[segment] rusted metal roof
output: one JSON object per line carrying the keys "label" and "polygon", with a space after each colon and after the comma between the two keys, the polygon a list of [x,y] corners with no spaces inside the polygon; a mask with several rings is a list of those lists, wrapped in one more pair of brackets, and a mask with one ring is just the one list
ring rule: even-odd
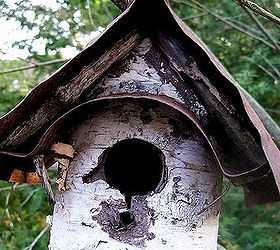
{"label": "rusted metal roof", "polygon": [[[34,172],[32,157],[39,153],[48,154],[53,143],[63,140],[62,135],[64,124],[71,125],[74,121],[73,116],[88,111],[88,107],[104,101],[119,98],[137,98],[148,99],[163,103],[172,107],[187,116],[196,126],[208,142],[219,165],[224,175],[237,185],[242,185],[245,191],[246,203],[249,205],[270,202],[279,200],[280,180],[280,153],[264,126],[232,77],[204,43],[177,17],[164,0],[135,0],[103,33],[99,38],[91,42],[83,51],[46,80],[33,89],[27,97],[15,108],[0,120],[0,179],[9,180],[13,169],[18,169],[24,172]],[[171,67],[189,86],[200,101],[207,109],[210,115],[203,118],[194,115],[187,104],[182,104],[168,97],[139,93],[113,95],[101,98],[92,98],[87,95],[110,68],[122,60],[146,37],[149,37],[163,54]],[[189,94],[183,89],[177,88],[183,99],[187,99]]]}

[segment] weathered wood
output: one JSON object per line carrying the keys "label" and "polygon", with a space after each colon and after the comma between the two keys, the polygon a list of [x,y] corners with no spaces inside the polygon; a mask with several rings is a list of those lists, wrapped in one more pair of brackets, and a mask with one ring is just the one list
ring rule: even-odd
{"label": "weathered wood", "polygon": [[82,69],[80,73],[67,84],[58,88],[49,99],[49,100],[44,103],[22,124],[21,124],[11,132],[7,138],[0,142],[0,147],[12,148],[19,145],[27,140],[30,136],[38,131],[46,122],[51,120],[59,114],[60,114],[67,108],[72,105],[78,100],[88,87],[94,84],[94,82],[116,62],[126,56],[129,51],[139,44],[142,38],[136,30],[117,42],[93,63]]}
{"label": "weathered wood", "polygon": [[[71,132],[72,143],[78,154],[71,163],[67,181],[71,190],[64,192],[57,192],[56,196],[57,202],[55,206],[49,249],[145,249],[205,249],[214,250],[217,246],[217,238],[218,222],[220,203],[216,203],[201,214],[198,214],[221,194],[221,174],[207,144],[192,124],[185,118],[169,107],[160,105],[152,105],[147,102],[129,101],[112,101],[106,106],[100,107],[99,111],[93,114],[89,114],[88,118]],[[101,161],[103,152],[118,142],[130,138],[135,138],[144,140],[156,146],[163,152],[167,175],[163,180],[162,188],[144,195],[132,197],[130,212],[135,216],[135,223],[128,228],[117,229],[120,213],[127,210],[125,197],[120,191],[109,186],[108,181],[103,175],[93,175],[91,181],[85,181],[84,177],[97,168],[102,168]],[[139,151],[139,157],[144,157]]]}
{"label": "weathered wood", "polygon": [[[216,119],[215,127],[209,128],[208,129],[209,134],[214,136],[216,140],[220,139],[220,141],[211,140],[220,156],[219,157],[224,166],[230,166],[235,165],[229,174],[234,174],[234,169],[242,169],[244,170],[265,166],[266,160],[264,153],[261,148],[256,142],[256,138],[253,137],[246,128],[247,124],[241,124],[239,117],[240,114],[237,114],[235,108],[232,104],[215,86],[201,71],[195,60],[182,46],[178,40],[172,38],[165,34],[158,32],[159,46],[168,58],[171,66],[181,74],[188,81],[192,82],[192,87],[196,94],[198,96],[202,99],[208,110],[210,110],[212,116]],[[231,142],[231,150],[229,156],[227,153],[227,147],[223,146],[226,138]],[[244,161],[246,161],[246,165],[244,167]]]}
{"label": "weathered wood", "polygon": [[97,85],[94,89],[90,91],[86,98],[88,100],[95,99],[93,98],[123,93],[136,93],[143,94],[147,93],[159,95],[165,95],[185,104],[188,109],[206,126],[209,119],[209,115],[206,109],[196,96],[190,87],[188,82],[184,81],[179,74],[170,67],[169,63],[156,45],[150,38],[145,38],[135,49],[130,52],[126,58],[115,67],[112,68]]}

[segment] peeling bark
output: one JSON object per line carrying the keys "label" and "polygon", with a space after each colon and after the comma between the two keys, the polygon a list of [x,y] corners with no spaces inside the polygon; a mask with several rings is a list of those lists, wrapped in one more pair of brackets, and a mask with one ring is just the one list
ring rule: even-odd
{"label": "peeling bark", "polygon": [[[103,249],[169,249],[173,247],[180,249],[216,249],[219,210],[220,206],[219,202],[210,207],[207,206],[221,194],[221,175],[211,152],[206,143],[189,121],[168,107],[160,105],[150,105],[146,102],[130,101],[113,101],[102,107],[74,129],[70,133],[73,147],[76,149],[77,153],[71,163],[67,179],[71,190],[64,192],[56,192],[57,203],[55,207],[51,236],[50,249],[92,249],[89,247],[99,247]],[[150,192],[145,195],[132,195],[131,206],[128,210],[125,197],[119,190],[111,187],[105,175],[93,170],[98,168],[101,161],[100,157],[104,151],[118,142],[130,138],[135,138],[147,141],[159,148],[164,155],[167,169],[167,177],[164,187],[157,192]],[[143,109],[150,116],[149,123],[141,114]],[[133,216],[125,224],[121,218],[127,215]],[[90,172],[92,177],[85,182],[85,178]],[[205,212],[198,215],[199,211],[207,208]],[[139,157],[144,157],[139,151]]]}

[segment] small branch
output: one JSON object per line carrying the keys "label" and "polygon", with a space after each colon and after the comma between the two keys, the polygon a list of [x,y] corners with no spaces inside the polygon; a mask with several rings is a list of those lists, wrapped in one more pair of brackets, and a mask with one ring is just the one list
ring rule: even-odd
{"label": "small branch", "polygon": [[4,70],[5,71],[0,71],[0,75],[5,74],[21,71],[33,68],[47,66],[49,65],[62,63],[66,62],[70,59],[56,59],[54,60],[53,60],[45,62],[38,63],[34,65],[31,65],[17,68]]}
{"label": "small branch", "polygon": [[271,77],[274,81],[275,84],[278,84],[279,82],[279,81],[274,75],[271,71],[262,65],[261,64],[257,64],[255,65],[265,73]]}
{"label": "small branch", "polygon": [[245,11],[255,23],[266,37],[267,37],[267,39],[271,41],[272,45],[273,43],[274,45],[280,53],[280,47],[276,41],[274,39],[269,33],[269,32],[262,24],[255,15],[255,14],[246,8],[247,7],[242,6],[242,7]]}
{"label": "small branch", "polygon": [[[22,188],[29,187],[31,186],[25,183],[23,184],[19,184],[17,187],[17,189]],[[12,188],[9,186],[7,187],[0,188],[0,192],[9,190]]]}
{"label": "small branch", "polygon": [[181,18],[183,21],[190,20],[190,19],[194,19],[208,15],[207,13],[202,13],[200,14],[194,15]]}
{"label": "small branch", "polygon": [[41,183],[42,186],[46,193],[50,204],[54,205],[55,204],[55,200],[53,192],[50,185],[48,176],[46,168],[44,163],[43,156],[44,155],[38,155],[33,158],[34,166],[35,164],[36,171],[40,179]]}
{"label": "small branch", "polygon": [[[14,190],[15,190],[19,183],[15,183],[10,187],[9,188],[9,192],[6,196],[4,208],[4,212],[3,213],[0,221],[0,225],[2,224],[5,217],[5,213],[7,215],[8,219],[12,219],[11,218],[9,211],[9,204],[10,198]],[[13,224],[11,220],[10,226],[13,226]]]}
{"label": "small branch", "polygon": [[108,8],[107,4],[103,1],[101,1],[101,4],[104,10],[104,11],[109,19],[112,20],[113,18],[113,16],[111,12]]}
{"label": "small branch", "polygon": [[49,229],[49,225],[45,226],[44,228],[37,236],[30,245],[26,247],[23,249],[21,250],[32,250],[33,248],[40,239]]}
{"label": "small branch", "polygon": [[232,18],[226,18],[224,19],[228,20],[233,23],[241,27],[246,29],[247,30],[251,30],[249,31],[253,33],[251,34],[255,34],[256,36],[263,37],[263,34],[258,31],[254,29],[250,26],[246,24]]}
{"label": "small branch", "polygon": [[280,110],[273,109],[267,108],[264,109],[269,112],[276,113],[280,114]]}
{"label": "small branch", "polygon": [[35,65],[36,65],[36,63],[26,59],[16,56],[13,55],[4,51],[1,49],[0,48],[0,53],[2,53],[2,54],[11,56],[17,58],[17,59],[25,62],[28,63]]}
{"label": "small branch", "polygon": [[265,61],[268,66],[269,64],[269,66],[277,75],[280,81],[280,72],[277,67],[275,67],[271,61],[264,56],[258,52],[256,53]]}
{"label": "small branch", "polygon": [[91,25],[93,28],[94,30],[96,27],[93,20],[92,15],[90,4],[90,0],[87,0],[88,14]]}
{"label": "small branch", "polygon": [[30,193],[27,197],[21,204],[21,206],[20,204],[21,208],[28,203],[28,202],[37,191],[41,190],[41,188],[38,188],[34,190],[30,192]]}
{"label": "small branch", "polygon": [[254,64],[260,69],[274,80],[274,83],[278,83],[279,81],[279,79],[268,69],[262,65],[255,62],[255,61],[248,57],[246,57],[250,62]]}
{"label": "small branch", "polygon": [[279,25],[280,25],[280,18],[276,16],[268,11],[261,7],[257,4],[248,0],[233,0],[236,2],[241,5],[246,7],[257,13],[271,21]]}
{"label": "small branch", "polygon": [[188,3],[180,0],[173,0],[173,1],[178,3],[182,3],[200,11],[205,12],[228,25],[229,26],[246,35],[256,40],[260,41],[268,46],[273,49],[276,49],[274,45],[270,43],[263,38],[256,35],[250,31],[245,30],[237,25],[229,21],[224,17],[217,14],[211,11],[206,8],[201,4],[198,2],[194,0],[190,0],[193,4]]}
{"label": "small branch", "polygon": [[274,45],[271,44],[261,37],[260,37],[256,35],[250,31],[247,31],[237,25],[236,25],[231,22],[227,20],[223,17],[217,14],[212,12],[206,8],[201,4],[198,2],[194,0],[189,0],[192,2],[196,5],[202,9],[206,12],[213,16],[219,20],[225,23],[235,29],[241,32],[250,37],[260,41],[272,48],[275,49],[276,49]]}
{"label": "small branch", "polygon": [[269,11],[270,11],[268,6],[267,5],[264,0],[260,0],[261,4]]}

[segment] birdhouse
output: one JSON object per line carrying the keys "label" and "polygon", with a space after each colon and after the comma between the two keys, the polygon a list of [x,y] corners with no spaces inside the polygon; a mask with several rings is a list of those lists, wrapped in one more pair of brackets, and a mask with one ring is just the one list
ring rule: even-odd
{"label": "birdhouse", "polygon": [[[55,203],[49,249],[216,249],[223,176],[235,185],[243,186],[247,205],[279,201],[280,175],[280,153],[264,126],[238,86],[218,60],[187,26],[177,17],[164,0],[135,0],[98,38],[94,40],[79,54],[45,81],[40,84],[13,110],[0,120],[0,176],[3,181],[41,182],[49,195],[49,199]],[[55,162],[58,166],[56,194],[54,198],[49,185],[47,171]]]}

